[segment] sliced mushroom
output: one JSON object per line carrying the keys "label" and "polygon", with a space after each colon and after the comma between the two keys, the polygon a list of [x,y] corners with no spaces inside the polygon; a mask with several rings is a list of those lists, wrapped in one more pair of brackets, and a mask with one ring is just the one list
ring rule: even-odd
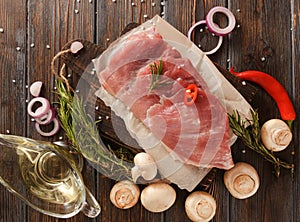
{"label": "sliced mushroom", "polygon": [[157,167],[155,162],[151,155],[147,154],[149,153],[142,152],[135,155],[134,160],[135,165],[132,169],[132,174],[133,180],[135,183],[140,176],[144,178],[144,179],[148,181],[153,179],[156,177],[157,173]]}
{"label": "sliced mushroom", "polygon": [[258,174],[254,167],[247,163],[243,162],[238,162],[240,163],[236,163],[234,167],[224,173],[224,182],[226,187],[233,197],[237,198],[238,199],[244,199],[249,197],[255,194],[257,191],[259,187],[260,181]]}
{"label": "sliced mushroom", "polygon": [[173,187],[168,184],[164,183],[154,183],[149,185],[145,188],[143,190],[141,193],[141,202],[144,207],[149,211],[155,213],[162,212],[170,208],[174,203],[176,199],[176,192]]}
{"label": "sliced mushroom", "polygon": [[206,192],[202,191],[195,191],[188,196],[185,202],[185,209],[186,213],[189,218],[190,219],[195,222],[207,222],[211,220],[215,215],[216,211],[216,202],[213,196]]}
{"label": "sliced mushroom", "polygon": [[289,127],[283,120],[279,119],[271,119],[264,123],[261,129],[261,139],[266,148],[272,151],[276,152],[284,150],[290,143],[292,139],[292,133]]}
{"label": "sliced mushroom", "polygon": [[113,204],[117,207],[121,209],[127,209],[132,207],[138,202],[140,194],[140,191],[138,186],[132,182],[127,180],[125,180],[119,182],[115,184],[111,190],[110,195],[110,199]]}

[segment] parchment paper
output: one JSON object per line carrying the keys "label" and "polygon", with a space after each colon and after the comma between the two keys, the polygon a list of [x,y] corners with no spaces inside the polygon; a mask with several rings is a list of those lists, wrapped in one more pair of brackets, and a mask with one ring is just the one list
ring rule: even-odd
{"label": "parchment paper", "polygon": [[[125,41],[127,37],[134,33],[140,32],[148,28],[155,26],[158,33],[162,35],[163,39],[178,50],[184,58],[188,58],[199,72],[204,80],[205,80],[211,93],[218,97],[220,101],[226,109],[229,114],[234,110],[238,110],[242,117],[245,117],[251,119],[250,109],[252,109],[250,105],[243,97],[218,70],[206,55],[185,36],[168,23],[158,16],[156,16],[144,23],[140,26],[127,33],[111,44],[109,48],[98,58],[94,60],[97,73],[100,73],[107,65],[111,57],[115,52],[117,44],[118,45]],[[135,138],[141,147],[145,147],[146,152],[150,153],[157,163],[160,174],[182,189],[186,189],[190,191],[194,189],[210,170],[207,168],[200,168],[186,164],[184,164],[179,161],[173,159],[169,154],[164,147],[164,144],[159,141],[152,140],[153,145],[150,149],[147,140],[139,141],[140,134],[138,133],[145,132],[138,127],[141,127],[137,119],[126,123],[126,119],[134,118],[130,112],[118,101],[114,101],[114,98],[102,88],[100,88],[96,95],[115,111],[117,115],[124,119],[127,129],[134,139]],[[236,139],[236,138],[232,133],[231,140],[232,145]],[[136,121],[136,125],[132,123]]]}

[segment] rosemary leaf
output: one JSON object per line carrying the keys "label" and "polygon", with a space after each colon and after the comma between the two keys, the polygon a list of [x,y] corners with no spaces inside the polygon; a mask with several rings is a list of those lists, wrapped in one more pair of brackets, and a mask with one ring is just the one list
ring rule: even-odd
{"label": "rosemary leaf", "polygon": [[252,120],[247,119],[243,121],[238,111],[233,112],[232,114],[228,114],[229,124],[234,134],[238,136],[246,146],[253,150],[262,156],[266,160],[270,162],[274,165],[276,176],[280,176],[280,167],[285,167],[283,168],[290,169],[292,173],[294,169],[294,164],[288,163],[281,160],[265,147],[261,141],[260,136],[260,128],[258,114],[256,111],[251,110]]}
{"label": "rosemary leaf", "polygon": [[151,74],[151,83],[149,88],[149,92],[153,90],[153,89],[157,89],[165,86],[173,84],[173,81],[170,81],[166,79],[165,80],[161,80],[161,77],[163,73],[163,65],[162,60],[159,60],[159,65],[157,65],[157,63],[150,64]]}
{"label": "rosemary leaf", "polygon": [[[61,80],[57,80],[57,92],[59,99],[59,106],[58,115],[60,119],[61,125],[70,141],[73,148],[84,155],[95,168],[104,175],[115,180],[127,179],[132,180],[131,175],[131,169],[133,166],[132,160],[134,154],[124,148],[121,148],[116,151],[113,151],[110,146],[106,146],[103,142],[100,137],[94,121],[86,113],[81,99],[76,94],[72,95],[67,89],[65,85]],[[116,155],[116,153],[121,154],[125,155]]]}

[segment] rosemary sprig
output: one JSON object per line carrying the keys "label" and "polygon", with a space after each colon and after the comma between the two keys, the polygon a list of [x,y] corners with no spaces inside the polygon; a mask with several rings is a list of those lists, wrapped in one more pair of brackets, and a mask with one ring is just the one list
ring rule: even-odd
{"label": "rosemary sprig", "polygon": [[245,145],[259,154],[266,160],[272,163],[275,169],[275,173],[277,177],[280,175],[280,167],[283,167],[287,169],[290,169],[293,174],[294,164],[288,163],[281,160],[265,147],[261,141],[260,136],[260,128],[258,114],[256,111],[251,110],[252,121],[248,119],[244,120],[242,119],[238,111],[231,113],[233,114],[228,114],[229,124],[234,134],[238,136],[242,140]]}
{"label": "rosemary sprig", "polygon": [[[96,169],[104,175],[114,180],[127,179],[132,180],[131,175],[131,169],[133,165],[132,161],[118,157],[127,156],[130,151],[124,150],[126,148],[121,148],[114,152],[110,147],[111,146],[106,146],[100,138],[98,130],[95,126],[95,122],[88,116],[80,99],[77,94],[72,95],[67,89],[64,83],[58,79],[57,82],[57,91],[59,99],[59,106],[58,115],[60,119],[61,125],[70,141],[73,148],[84,155],[93,165]],[[114,153],[118,152],[118,156]]]}
{"label": "rosemary sprig", "polygon": [[163,65],[162,60],[159,60],[159,65],[157,65],[157,63],[150,64],[151,74],[151,83],[149,88],[149,92],[155,89],[172,84],[173,82],[166,79],[162,80],[161,81],[161,77],[163,73]]}

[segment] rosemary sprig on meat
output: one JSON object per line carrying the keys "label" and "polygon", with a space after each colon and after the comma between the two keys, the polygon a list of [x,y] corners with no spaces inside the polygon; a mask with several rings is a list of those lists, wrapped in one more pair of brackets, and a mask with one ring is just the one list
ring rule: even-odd
{"label": "rosemary sprig on meat", "polygon": [[245,145],[259,154],[266,160],[272,163],[275,169],[275,173],[277,177],[280,175],[280,167],[287,168],[285,169],[290,169],[293,174],[294,164],[288,163],[281,160],[265,147],[261,141],[260,136],[260,128],[258,114],[256,111],[251,110],[252,121],[248,119],[244,120],[242,119],[238,111],[231,113],[233,114],[228,114],[229,122],[231,128],[234,134],[238,136],[242,140]]}
{"label": "rosemary sprig on meat", "polygon": [[151,74],[151,83],[149,88],[149,92],[155,89],[172,84],[174,82],[167,79],[160,80],[163,74],[163,64],[162,60],[159,60],[159,64],[156,63],[150,64]]}
{"label": "rosemary sprig on meat", "polygon": [[57,81],[57,92],[59,99],[59,106],[58,115],[60,119],[61,125],[70,141],[72,147],[78,152],[82,153],[86,158],[92,162],[99,172],[115,180],[126,179],[132,180],[131,177],[131,168],[133,167],[133,163],[125,157],[129,151],[125,150],[121,148],[115,151],[110,148],[110,146],[106,146],[100,138],[98,130],[95,126],[95,122],[88,116],[80,99],[77,94],[72,95],[65,85],[59,78]]}

